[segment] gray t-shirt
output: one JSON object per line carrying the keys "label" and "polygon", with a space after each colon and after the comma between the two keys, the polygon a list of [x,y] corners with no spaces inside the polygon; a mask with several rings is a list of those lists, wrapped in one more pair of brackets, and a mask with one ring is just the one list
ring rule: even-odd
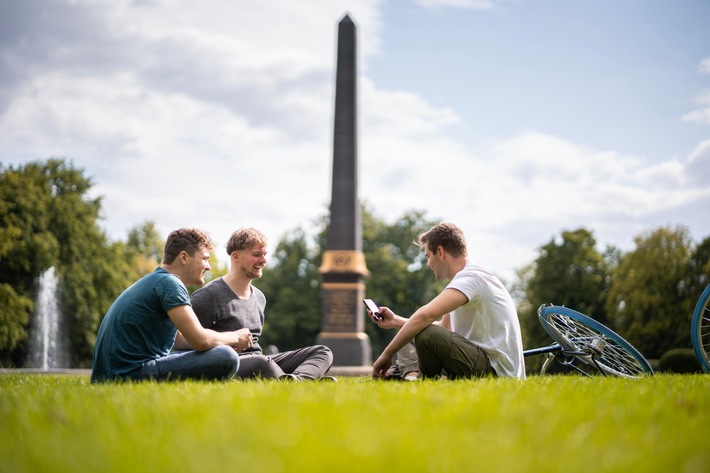
{"label": "gray t-shirt", "polygon": [[219,278],[210,282],[193,293],[191,299],[192,307],[202,326],[219,332],[233,331],[243,328],[248,328],[252,334],[253,344],[246,352],[262,351],[258,341],[261,335],[264,322],[264,314],[266,303],[265,295],[257,288],[251,285],[252,291],[251,296],[247,299],[240,299],[223,280]]}

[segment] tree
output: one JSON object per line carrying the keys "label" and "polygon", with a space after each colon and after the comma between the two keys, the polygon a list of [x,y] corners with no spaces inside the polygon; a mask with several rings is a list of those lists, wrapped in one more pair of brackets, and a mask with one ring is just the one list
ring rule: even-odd
{"label": "tree", "polygon": [[691,303],[694,309],[695,304],[707,285],[710,284],[710,237],[707,237],[698,245],[694,249],[688,263],[687,275],[682,288],[682,296],[696,302]]}
{"label": "tree", "polygon": [[[4,283],[0,285],[0,344],[1,350],[10,353],[16,349],[27,337],[27,333],[25,327],[29,322],[31,313],[33,308],[33,302],[30,298],[17,294],[11,285]],[[0,360],[0,367],[4,364]]]}
{"label": "tree", "polygon": [[165,242],[165,240],[156,229],[153,221],[145,221],[144,223],[129,230],[126,245],[126,259],[131,262],[131,265],[135,272],[137,277],[141,277],[154,271],[157,266],[161,264]]}
{"label": "tree", "polygon": [[676,347],[689,347],[690,317],[693,302],[684,294],[683,288],[687,281],[687,273],[690,261],[691,242],[686,227],[662,227],[636,237],[634,250],[622,256],[618,268],[613,274],[606,305],[611,327],[649,358],[658,358],[668,349]]}
{"label": "tree", "polygon": [[17,167],[0,168],[0,285],[6,285],[0,298],[0,309],[13,336],[0,337],[0,363],[7,365],[20,365],[26,353],[27,327],[36,293],[36,281],[41,273],[54,266],[59,280],[60,304],[68,334],[72,366],[90,366],[94,341],[99,321],[117,294],[126,287],[131,278],[131,272],[122,252],[122,245],[110,243],[97,224],[101,206],[101,199],[88,197],[93,182],[63,160],[51,159],[45,162],[33,162]]}
{"label": "tree", "polygon": [[603,255],[596,250],[596,241],[591,231],[581,228],[574,231],[563,231],[559,240],[555,238],[540,248],[539,256],[534,262],[518,271],[518,281],[515,293],[524,296],[518,310],[524,337],[524,345],[531,348],[546,345],[552,341],[538,320],[537,310],[540,305],[547,303],[566,306],[583,313],[603,323],[607,322],[604,306],[611,267],[616,251],[610,247]]}

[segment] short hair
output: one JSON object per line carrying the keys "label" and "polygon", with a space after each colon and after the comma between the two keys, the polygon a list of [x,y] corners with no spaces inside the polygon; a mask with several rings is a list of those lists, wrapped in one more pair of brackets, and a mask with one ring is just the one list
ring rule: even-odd
{"label": "short hair", "polygon": [[181,228],[170,233],[165,244],[163,259],[163,264],[172,264],[180,253],[184,250],[188,255],[193,256],[199,250],[204,249],[211,251],[213,247],[213,243],[211,239],[206,233],[194,228]]}
{"label": "short hair", "polygon": [[226,248],[227,255],[231,255],[235,251],[241,251],[252,247],[258,244],[264,247],[267,243],[267,238],[262,232],[255,228],[251,227],[247,228],[241,228],[233,232],[228,241]]}
{"label": "short hair", "polygon": [[415,243],[423,250],[427,249],[432,253],[440,246],[448,253],[455,257],[463,256],[467,256],[467,249],[465,237],[461,229],[455,225],[450,223],[440,223],[420,235]]}

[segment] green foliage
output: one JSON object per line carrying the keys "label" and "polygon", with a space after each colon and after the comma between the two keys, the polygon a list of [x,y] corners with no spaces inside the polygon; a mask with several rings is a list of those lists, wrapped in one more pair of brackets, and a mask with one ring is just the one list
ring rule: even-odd
{"label": "green foliage", "polygon": [[606,307],[611,326],[648,358],[657,358],[672,347],[690,347],[689,332],[693,301],[683,295],[684,280],[686,282],[691,245],[687,229],[680,227],[662,227],[635,238],[636,249],[622,256],[619,266],[613,275]]}
{"label": "green foliage", "polygon": [[5,350],[10,352],[14,350],[26,339],[28,335],[25,328],[29,321],[31,312],[33,308],[33,303],[31,299],[17,294],[12,286],[3,282],[0,286],[0,347],[5,347]]}
{"label": "green foliage", "polygon": [[659,371],[677,373],[699,373],[703,372],[692,348],[675,348],[666,352],[660,357],[659,364]]}
{"label": "green foliage", "polygon": [[0,375],[0,439],[0,470],[14,473],[83,471],[100,472],[129,471],[135,473],[164,471],[199,472],[224,470],[225,466],[266,472],[473,471],[500,472],[698,472],[710,470],[706,433],[710,420],[710,375],[662,375],[636,380],[574,376],[536,377],[524,381],[495,378],[461,381],[379,382],[362,378],[342,378],[336,383],[286,383],[275,381],[238,381],[226,383],[122,384],[90,385],[87,377]]}
{"label": "green foliage", "polygon": [[160,235],[152,221],[147,221],[142,224],[135,227],[128,232],[128,236],[124,251],[127,259],[130,263],[134,273],[139,278],[154,271],[156,267],[160,265],[162,261],[165,239]]}
{"label": "green foliage", "polygon": [[56,167],[57,162],[52,162],[52,167],[35,164],[31,164],[19,169],[0,167],[0,269],[0,283],[11,284],[17,293],[24,295],[31,293],[35,279],[42,272],[56,263],[59,253],[59,243],[52,230],[52,198],[59,194],[51,178],[52,168]]}
{"label": "green foliage", "polygon": [[[710,284],[710,237],[707,237],[699,244],[694,249],[688,262],[687,276],[684,280],[680,289],[682,296],[692,301],[697,301],[707,285]],[[692,303],[694,308],[695,302]]]}
{"label": "green foliage", "polygon": [[514,293],[525,296],[518,308],[524,339],[524,347],[531,348],[548,345],[551,340],[538,320],[537,310],[540,305],[550,303],[569,307],[581,312],[605,324],[604,304],[610,268],[613,260],[614,250],[610,248],[604,256],[596,250],[596,241],[591,231],[583,229],[572,231],[563,231],[559,240],[554,238],[540,249],[539,255],[533,264],[518,271],[519,284]]}

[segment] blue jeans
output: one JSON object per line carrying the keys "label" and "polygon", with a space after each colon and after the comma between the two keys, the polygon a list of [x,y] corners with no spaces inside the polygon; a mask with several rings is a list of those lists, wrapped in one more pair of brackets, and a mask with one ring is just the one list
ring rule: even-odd
{"label": "blue jeans", "polygon": [[199,352],[194,350],[176,351],[165,356],[150,361],[144,364],[138,377],[139,380],[149,379],[159,381],[165,381],[183,379],[218,380],[228,380],[234,377],[239,367],[239,357],[236,351],[230,346],[218,346],[211,349]]}

